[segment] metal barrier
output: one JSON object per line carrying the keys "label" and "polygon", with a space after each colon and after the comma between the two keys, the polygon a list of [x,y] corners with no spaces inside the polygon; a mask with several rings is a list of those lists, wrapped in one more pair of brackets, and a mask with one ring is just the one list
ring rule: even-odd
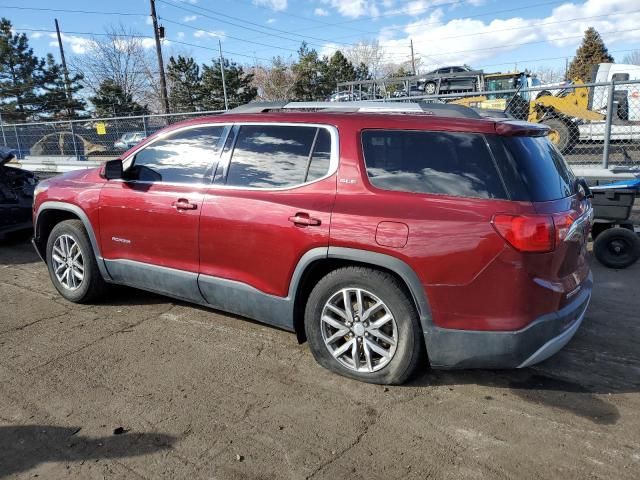
{"label": "metal barrier", "polygon": [[223,113],[222,111],[199,112],[123,117],[97,118],[68,121],[40,122],[9,124],[0,124],[0,139],[4,145],[17,151],[17,161],[27,161],[27,164],[50,164],[52,169],[56,161],[102,161],[116,157],[145,138],[168,125],[199,116]]}
{"label": "metal barrier", "polygon": [[[554,85],[505,90],[451,93],[444,95],[414,95],[415,89],[411,90],[411,95],[375,100],[386,102],[413,102],[417,101],[464,104],[485,111],[487,116],[510,116],[518,119],[546,124],[551,130],[550,137],[557,145],[574,169],[602,168],[614,171],[640,173],[640,80],[623,82],[595,83],[583,85]],[[1,142],[18,152],[18,158],[46,164],[61,160],[103,160],[114,158],[149,135],[168,125],[179,121],[204,115],[219,114],[223,111],[209,111],[162,115],[92,119],[58,122],[42,122],[14,124],[0,124]]]}

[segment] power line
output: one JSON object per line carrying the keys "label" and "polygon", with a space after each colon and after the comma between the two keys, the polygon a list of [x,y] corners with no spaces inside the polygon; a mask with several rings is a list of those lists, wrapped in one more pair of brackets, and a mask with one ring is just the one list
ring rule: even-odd
{"label": "power line", "polygon": [[608,17],[627,14],[640,12],[640,10],[633,10],[629,11],[586,17],[578,17],[557,21],[533,24],[526,26],[505,28],[503,29],[493,29],[489,31],[458,35],[442,37],[438,37],[438,40],[459,38],[472,36],[492,34],[492,33],[499,32],[517,30],[521,30],[543,26],[579,20],[584,20],[598,18]]}
{"label": "power line", "polygon": [[[551,39],[546,39],[538,41],[527,42],[519,43],[512,43],[507,46],[518,46],[536,44],[568,39],[575,38],[582,38],[584,34],[579,34],[581,35],[577,35],[562,37],[558,37]],[[462,53],[478,51],[493,50],[499,47],[495,46],[492,46],[490,47],[480,48],[476,48],[463,50],[453,51],[441,53],[433,53],[429,55],[436,56],[444,56],[458,53]],[[603,34],[616,33],[621,33],[640,30],[640,28],[632,28],[634,29],[618,30],[608,31],[599,33]]]}
{"label": "power line", "polygon": [[14,6],[0,5],[0,9],[1,8],[20,10],[39,11],[50,12],[73,13],[90,14],[128,16],[146,16],[149,14],[143,13],[112,12],[102,11],[83,10],[67,9],[41,8],[35,7],[28,7]]}
{"label": "power line", "polygon": [[[503,13],[512,11],[516,11],[554,4],[565,3],[564,0],[556,0],[547,2],[501,10],[478,14],[466,17],[467,18],[474,18],[499,13]],[[378,18],[386,16],[383,14],[376,17],[368,16],[363,16],[363,17],[345,21],[336,23],[335,25],[343,25],[362,21],[373,18]],[[426,11],[430,8],[439,7],[459,3],[464,0],[460,0],[455,2],[451,2],[447,4],[431,5],[418,10]],[[399,13],[396,15],[386,15],[388,16],[411,16],[415,13]],[[390,27],[393,28],[405,28],[402,26],[398,27]]]}
{"label": "power line", "polygon": [[[297,52],[297,50],[289,48],[252,41],[229,35],[224,33],[223,37],[243,42],[262,46],[272,48],[284,50],[292,52]],[[168,23],[177,25],[194,30],[203,32],[211,34],[217,37],[221,36],[217,32],[178,22],[168,19],[164,17],[158,17],[163,21]]]}
{"label": "power line", "polygon": [[[69,35],[107,36],[114,37],[125,37],[145,39],[153,39],[154,37],[145,35],[133,34],[117,34],[111,33],[67,31],[60,32]],[[188,46],[217,52],[217,49],[173,39],[166,38],[165,41],[175,44]],[[263,58],[232,51],[225,49],[225,53],[238,56],[266,61],[271,61],[271,59]],[[22,31],[46,33],[55,33],[55,30],[43,29],[21,28],[16,28],[16,31]]]}
{"label": "power line", "polygon": [[[261,34],[275,37],[294,42],[300,42],[300,40],[274,34],[243,25],[207,15],[197,10],[179,5],[166,0],[158,0],[159,2],[185,11],[203,16],[219,22],[235,26],[247,30],[256,32]],[[307,38],[327,43],[336,43],[335,41],[304,35],[297,34],[292,32],[265,26],[252,22],[225,14],[209,9],[195,5],[192,5],[193,8],[197,8],[199,9],[221,17],[228,18],[259,27],[265,30],[271,30],[289,35],[294,35],[303,38]],[[310,45],[324,47],[324,45],[311,42],[306,42]],[[336,42],[348,46],[352,45]]]}

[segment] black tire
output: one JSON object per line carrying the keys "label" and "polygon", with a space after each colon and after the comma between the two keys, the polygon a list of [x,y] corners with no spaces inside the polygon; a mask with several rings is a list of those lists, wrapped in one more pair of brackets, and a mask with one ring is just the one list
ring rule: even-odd
{"label": "black tire", "polygon": [[[305,326],[308,343],[313,356],[320,365],[343,376],[369,383],[380,384],[402,384],[414,373],[425,357],[424,339],[415,306],[403,287],[395,277],[387,273],[363,267],[345,267],[330,272],[318,282],[308,299],[305,311]],[[344,288],[357,288],[370,292],[382,301],[394,318],[397,329],[397,340],[395,352],[389,361],[378,370],[371,372],[356,371],[343,365],[331,354],[323,339],[321,317],[326,303],[337,293]]]}
{"label": "black tire", "polygon": [[640,257],[640,238],[633,232],[625,228],[614,227],[607,230],[598,235],[593,247],[594,254],[600,263],[610,268],[619,269],[626,268],[635,263]]}
{"label": "black tire", "polygon": [[[555,117],[541,121],[541,123],[548,126],[552,131],[550,138],[562,154],[570,152],[577,142],[579,137],[579,131],[574,125],[570,125],[565,121],[559,118]],[[554,135],[553,132],[557,132],[557,139]]]}
{"label": "black tire", "polygon": [[[89,303],[96,300],[102,296],[107,286],[98,268],[90,240],[81,220],[66,220],[54,226],[47,240],[46,253],[46,260],[51,280],[58,292],[66,299],[75,303]],[[77,244],[82,256],[83,264],[83,278],[75,289],[66,288],[57,277],[54,271],[53,251],[56,240],[64,235],[71,237]]]}

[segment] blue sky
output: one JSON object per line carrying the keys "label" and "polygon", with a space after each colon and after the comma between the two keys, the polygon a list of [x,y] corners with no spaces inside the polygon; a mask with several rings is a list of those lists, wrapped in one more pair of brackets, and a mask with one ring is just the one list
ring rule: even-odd
{"label": "blue sky", "polygon": [[[573,55],[584,30],[593,25],[600,31],[609,49],[618,62],[633,49],[640,49],[640,3],[636,0],[592,0],[568,2],[543,0],[415,0],[411,1],[391,0],[156,0],[158,15],[166,30],[165,54],[189,54],[202,63],[216,55],[218,38],[222,41],[224,55],[242,64],[266,63],[275,55],[293,57],[303,39],[322,53],[329,53],[338,48],[347,49],[361,41],[380,41],[386,62],[401,63],[409,58],[409,43],[412,39],[422,70],[428,70],[447,64],[466,64],[489,71],[507,71],[515,67],[535,69],[544,67],[564,68],[565,58]],[[60,21],[66,50],[69,56],[84,54],[91,33],[102,33],[106,26],[121,23],[143,35],[152,35],[148,0],[112,0],[108,2],[92,2],[73,0],[0,0],[0,15],[10,18],[16,30],[26,32],[37,55],[53,52],[58,57],[52,33],[54,18]],[[102,13],[75,13],[67,11],[40,11],[27,8],[97,11]],[[146,48],[153,48],[153,40],[142,39]]]}

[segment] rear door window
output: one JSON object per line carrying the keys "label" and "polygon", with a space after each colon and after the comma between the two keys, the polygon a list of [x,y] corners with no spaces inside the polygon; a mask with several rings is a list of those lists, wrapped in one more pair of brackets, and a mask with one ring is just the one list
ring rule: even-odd
{"label": "rear door window", "polygon": [[493,198],[504,199],[508,198],[504,185],[482,134],[465,133],[388,130],[367,130],[362,132],[362,144],[368,177],[372,185],[381,189],[420,193],[450,195],[477,198]]}
{"label": "rear door window", "polygon": [[227,177],[227,185],[256,188],[280,188],[297,186],[324,177],[330,172],[331,140],[329,131],[325,128],[306,126],[261,125],[242,125],[234,147]]}

